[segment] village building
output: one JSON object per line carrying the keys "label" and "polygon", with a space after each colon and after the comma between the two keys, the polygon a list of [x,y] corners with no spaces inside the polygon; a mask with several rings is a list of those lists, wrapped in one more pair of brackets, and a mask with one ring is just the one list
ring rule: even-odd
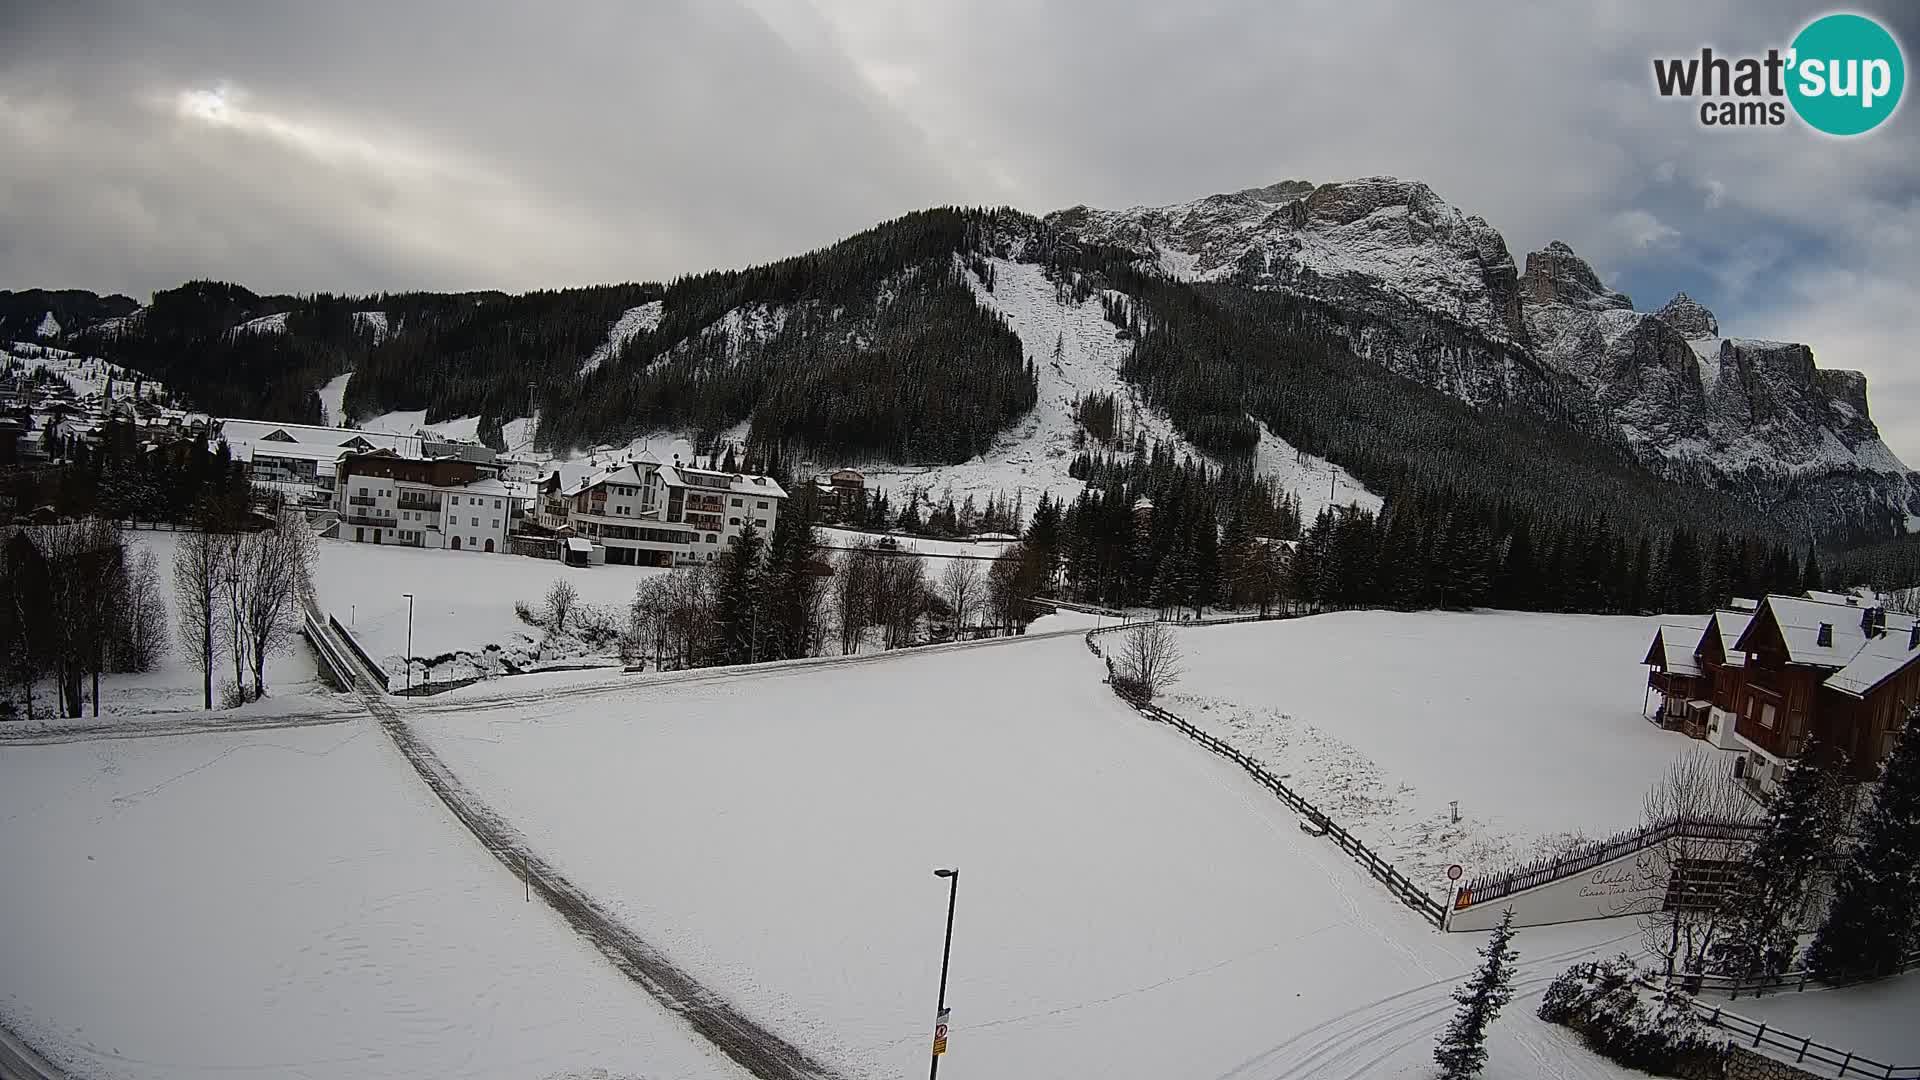
{"label": "village building", "polygon": [[1734,772],[1759,796],[1776,792],[1787,767],[1813,740],[1844,759],[1855,777],[1870,779],[1888,755],[1910,707],[1920,703],[1920,619],[1888,612],[1874,597],[1817,592],[1806,597],[1769,595],[1748,610],[1740,606],[1716,612],[1697,630],[1689,623],[1661,624],[1643,663],[1650,667],[1649,688],[1659,693],[1661,722],[1739,753]]}
{"label": "village building", "polygon": [[681,463],[678,458],[667,465],[644,453],[633,459],[583,474],[576,469],[556,469],[541,483],[534,519],[557,538],[589,541],[588,561],[630,565],[661,566],[691,565],[713,561],[750,525],[765,535],[772,531],[787,494],[778,482],[766,476],[725,472]]}
{"label": "village building", "polygon": [[507,551],[507,539],[517,517],[514,491],[475,462],[451,458],[406,458],[388,449],[343,453],[336,465],[337,481],[334,508],[339,515],[331,533],[334,538],[358,542],[486,553]]}

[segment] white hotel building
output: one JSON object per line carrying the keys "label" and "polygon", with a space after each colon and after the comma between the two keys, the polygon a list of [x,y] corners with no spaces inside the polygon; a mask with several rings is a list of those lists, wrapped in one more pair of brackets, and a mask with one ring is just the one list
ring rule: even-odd
{"label": "white hotel building", "polygon": [[541,482],[535,517],[543,527],[592,542],[592,561],[629,565],[668,566],[712,562],[750,523],[765,536],[773,529],[787,492],[770,477],[696,468],[676,460],[668,466],[645,454],[622,465],[571,478],[558,469]]}

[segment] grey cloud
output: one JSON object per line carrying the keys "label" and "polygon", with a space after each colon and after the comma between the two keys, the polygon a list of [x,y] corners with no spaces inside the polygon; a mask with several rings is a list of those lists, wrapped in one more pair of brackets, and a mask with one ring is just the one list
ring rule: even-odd
{"label": "grey cloud", "polygon": [[[220,276],[270,290],[528,287],[662,276],[771,258],[824,243],[907,209],[947,202],[1013,203],[1027,209],[1171,202],[1293,177],[1324,181],[1381,172],[1419,178],[1502,229],[1518,257],[1562,237],[1645,306],[1685,287],[1714,306],[1731,332],[1808,339],[1825,363],[1868,371],[1880,422],[1897,448],[1920,461],[1920,392],[1903,370],[1915,328],[1906,301],[1920,281],[1914,257],[1886,243],[1886,221],[1906,221],[1920,197],[1920,123],[1910,102],[1883,133],[1842,143],[1797,131],[1703,132],[1686,106],[1651,92],[1651,57],[1777,45],[1824,5],[1772,2],[1574,7],[1511,4],[1223,3],[826,0],[532,4],[488,0],[329,4],[196,0],[162,6],[129,0],[50,0],[19,13],[0,48],[0,287],[71,285],[142,293],[193,276]],[[224,79],[251,92],[250,106],[374,148],[333,161],[274,138],[183,122],[153,102]],[[1911,47],[1920,40],[1920,11],[1889,3],[1870,5]]]}

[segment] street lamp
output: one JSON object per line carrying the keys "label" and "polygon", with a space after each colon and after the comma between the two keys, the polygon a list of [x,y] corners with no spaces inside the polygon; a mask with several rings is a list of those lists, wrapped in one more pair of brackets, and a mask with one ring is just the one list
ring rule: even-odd
{"label": "street lamp", "polygon": [[402,594],[408,600],[408,623],[406,647],[406,654],[403,659],[406,669],[406,688],[409,695],[411,688],[411,664],[414,596],[411,592]]}
{"label": "street lamp", "polygon": [[945,1052],[946,1044],[948,1010],[945,1004],[955,905],[959,872],[957,868],[941,868],[934,871],[935,876],[949,879],[950,886],[949,899],[938,999],[936,1025],[931,1057],[930,1080],[936,1080],[940,1056]]}

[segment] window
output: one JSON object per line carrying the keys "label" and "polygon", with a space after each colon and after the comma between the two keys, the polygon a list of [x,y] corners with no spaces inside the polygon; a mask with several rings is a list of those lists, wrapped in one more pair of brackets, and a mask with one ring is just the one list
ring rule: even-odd
{"label": "window", "polygon": [[475,527],[479,527],[480,519],[476,516],[471,518],[471,525]]}
{"label": "window", "polygon": [[453,505],[459,505],[460,500],[458,496],[450,496],[450,503]]}
{"label": "window", "polygon": [[755,525],[756,527],[763,530],[767,528],[767,523],[765,519],[755,519]]}
{"label": "window", "polygon": [[1776,720],[1776,713],[1775,706],[1771,704],[1766,704],[1761,707],[1760,723],[1762,727],[1770,730],[1774,728]]}
{"label": "window", "polygon": [[491,524],[492,528],[498,529],[500,525],[500,521],[496,518],[497,519],[492,519]]}
{"label": "window", "polygon": [[705,542],[709,544],[717,543],[717,536],[711,533],[705,534]]}
{"label": "window", "polygon": [[737,517],[731,517],[729,520],[729,524],[733,526],[739,526],[741,523],[741,519]]}
{"label": "window", "polygon": [[367,488],[363,486],[358,488],[358,495],[363,496],[367,496]]}
{"label": "window", "polygon": [[756,503],[756,509],[764,510],[768,508],[768,503],[763,500]]}
{"label": "window", "polygon": [[742,500],[738,497],[731,499],[730,505],[734,507],[738,507],[742,506]]}

